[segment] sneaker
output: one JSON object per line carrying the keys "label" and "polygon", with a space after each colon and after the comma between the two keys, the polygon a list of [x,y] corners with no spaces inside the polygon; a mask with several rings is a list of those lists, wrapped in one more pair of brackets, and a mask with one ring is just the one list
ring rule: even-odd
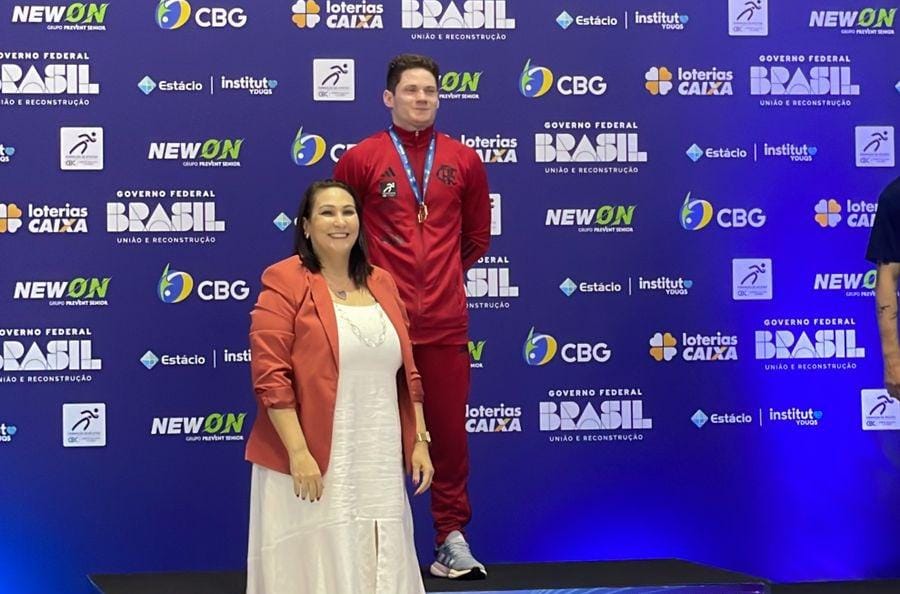
{"label": "sneaker", "polygon": [[452,531],[444,542],[436,551],[435,560],[430,567],[430,573],[434,576],[452,579],[473,580],[485,579],[487,573],[485,567],[472,556],[470,548],[462,534],[458,531]]}

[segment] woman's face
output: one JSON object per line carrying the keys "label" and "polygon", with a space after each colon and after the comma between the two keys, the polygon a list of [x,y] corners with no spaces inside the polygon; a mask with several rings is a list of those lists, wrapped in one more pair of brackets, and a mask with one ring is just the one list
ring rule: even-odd
{"label": "woman's face", "polygon": [[303,220],[304,232],[309,235],[314,251],[320,258],[332,255],[347,257],[355,244],[359,233],[359,219],[352,195],[340,188],[332,187],[318,191],[313,197],[309,218]]}

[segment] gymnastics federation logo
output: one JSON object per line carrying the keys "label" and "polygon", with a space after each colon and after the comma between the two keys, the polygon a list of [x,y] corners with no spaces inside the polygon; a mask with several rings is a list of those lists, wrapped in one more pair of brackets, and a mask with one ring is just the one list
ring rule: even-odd
{"label": "gymnastics federation logo", "polygon": [[189,18],[191,13],[191,5],[185,0],[160,0],[156,10],[156,22],[159,27],[166,30],[171,30],[178,29],[185,25]]}
{"label": "gymnastics federation logo", "polygon": [[318,135],[312,134],[303,135],[303,127],[298,130],[292,145],[292,152],[291,156],[294,163],[299,166],[311,166],[321,160],[325,153],[327,147],[324,138]]}
{"label": "gymnastics federation logo", "polygon": [[708,201],[700,199],[691,200],[691,192],[688,192],[680,210],[680,222],[682,227],[687,230],[694,231],[699,230],[707,226],[712,219],[713,213],[713,207]]}
{"label": "gymnastics federation logo", "polygon": [[539,66],[532,67],[531,59],[528,59],[520,77],[519,88],[522,95],[529,98],[535,98],[545,95],[549,90],[553,83],[553,74],[548,68]]}
{"label": "gymnastics federation logo", "polygon": [[[894,126],[857,126],[855,129],[856,167],[895,167]],[[900,82],[896,87],[900,92]]]}
{"label": "gymnastics federation logo", "polygon": [[667,332],[663,333],[657,332],[649,339],[650,348],[649,352],[652,358],[658,362],[667,361],[671,361],[677,353],[677,340],[671,333]]}
{"label": "gymnastics federation logo", "polygon": [[658,67],[654,66],[647,71],[644,76],[646,82],[644,85],[647,91],[652,95],[665,95],[674,88],[672,82],[673,76],[671,72],[666,66]]}
{"label": "gymnastics federation logo", "polygon": [[160,278],[158,286],[158,295],[161,301],[168,304],[178,303],[184,301],[190,294],[193,288],[194,282],[190,274],[179,271],[170,271],[170,265],[167,264]]}
{"label": "gymnastics federation logo", "polygon": [[842,218],[841,211],[841,205],[834,199],[822,199],[815,205],[815,220],[822,228],[836,227]]}
{"label": "gymnastics federation logo", "polygon": [[552,360],[556,353],[558,347],[556,339],[551,336],[545,334],[535,333],[534,327],[532,327],[526,340],[523,349],[523,356],[526,363],[530,366],[541,366],[546,364]]}

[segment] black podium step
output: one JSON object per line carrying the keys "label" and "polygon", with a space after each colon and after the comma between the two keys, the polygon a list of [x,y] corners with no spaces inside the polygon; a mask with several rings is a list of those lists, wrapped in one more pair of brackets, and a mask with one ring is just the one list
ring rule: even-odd
{"label": "black podium step", "polygon": [[[752,576],[679,560],[645,560],[640,561],[551,563],[490,565],[488,579],[480,581],[453,581],[425,576],[425,587],[428,592],[525,592],[541,590],[541,594],[549,594],[555,590],[566,590],[566,594],[608,593],[614,591],[624,594],[640,594],[663,591],[667,594],[765,594],[769,592],[766,581]],[[244,572],[193,572],[189,573],[157,573],[114,575],[94,575],[90,578],[99,591],[105,594],[244,594],[246,579]]]}

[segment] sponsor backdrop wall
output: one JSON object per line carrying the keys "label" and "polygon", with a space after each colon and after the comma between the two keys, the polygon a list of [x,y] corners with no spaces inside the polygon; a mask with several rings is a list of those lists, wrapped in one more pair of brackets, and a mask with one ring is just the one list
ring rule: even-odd
{"label": "sponsor backdrop wall", "polygon": [[[781,580],[900,577],[900,433],[900,403],[884,396],[872,291],[875,273],[862,258],[880,190],[896,175],[894,152],[900,90],[896,4],[834,0],[811,2],[723,1],[563,1],[179,0],[65,4],[0,2],[0,279],[0,477],[0,573],[7,591],[87,593],[86,572],[236,569],[244,565],[250,472],[241,454],[254,412],[246,332],[262,269],[290,252],[298,197],[308,183],[327,176],[345,149],[390,121],[381,101],[385,65],[392,55],[408,50],[434,55],[443,67],[439,128],[477,150],[487,164],[493,199],[493,241],[489,254],[468,273],[473,388],[468,415],[473,463],[471,541],[485,562],[679,557]],[[425,499],[414,502],[420,558],[429,561],[431,535]]]}

